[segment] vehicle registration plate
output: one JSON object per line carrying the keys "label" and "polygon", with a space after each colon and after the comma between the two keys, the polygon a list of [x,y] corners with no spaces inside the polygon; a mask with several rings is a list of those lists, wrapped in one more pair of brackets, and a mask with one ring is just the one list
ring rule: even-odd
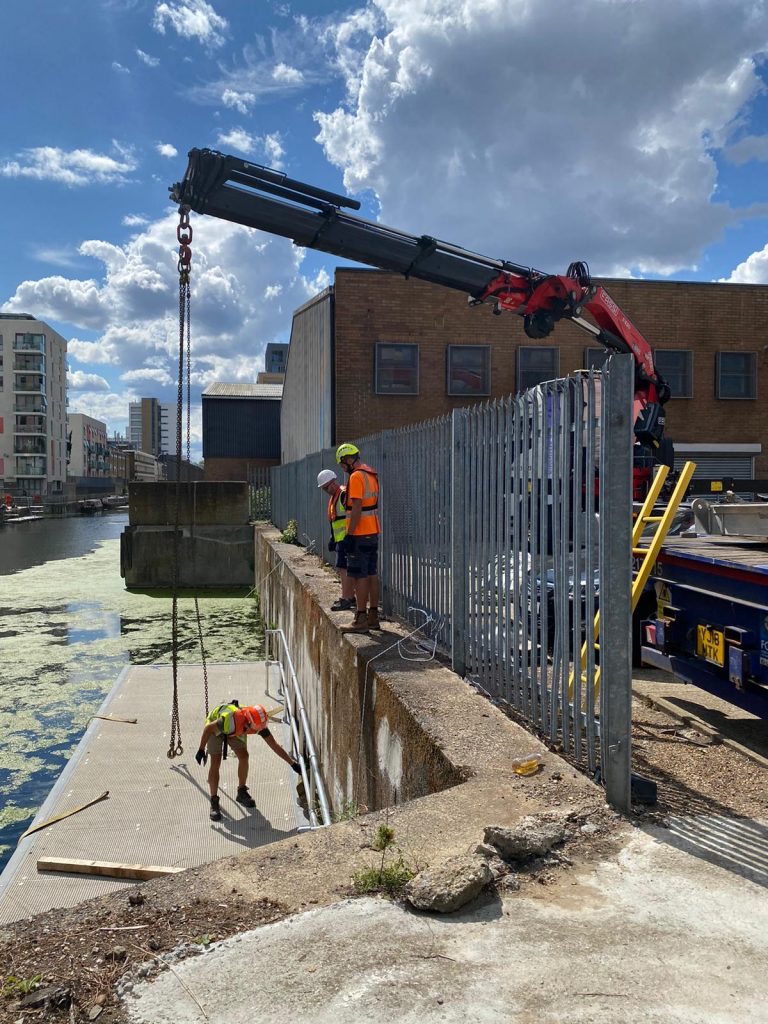
{"label": "vehicle registration plate", "polygon": [[704,625],[697,625],[697,654],[709,662],[724,668],[725,656],[725,648],[723,632]]}

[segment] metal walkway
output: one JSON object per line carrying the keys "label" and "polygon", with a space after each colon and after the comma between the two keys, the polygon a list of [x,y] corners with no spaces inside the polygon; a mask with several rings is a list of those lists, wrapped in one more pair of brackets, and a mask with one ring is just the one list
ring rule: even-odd
{"label": "metal walkway", "polygon": [[[99,876],[37,873],[37,860],[42,856],[170,867],[192,867],[290,836],[308,823],[296,801],[295,774],[257,736],[249,739],[250,763],[249,786],[257,806],[249,811],[235,802],[237,760],[232,754],[222,766],[220,792],[223,820],[215,824],[208,819],[207,771],[193,760],[204,724],[203,669],[192,665],[179,668],[179,699],[184,755],[172,761],[167,758],[172,680],[170,666],[150,666],[125,669],[98,714],[139,720],[136,725],[94,719],[34,821],[45,821],[109,792],[109,798],[22,840],[0,878],[0,925],[136,884],[132,881]],[[235,698],[242,704],[260,703],[270,710],[279,702],[266,694],[266,669],[262,663],[208,666],[210,706]],[[271,731],[287,750],[291,746],[288,731],[276,718]]]}

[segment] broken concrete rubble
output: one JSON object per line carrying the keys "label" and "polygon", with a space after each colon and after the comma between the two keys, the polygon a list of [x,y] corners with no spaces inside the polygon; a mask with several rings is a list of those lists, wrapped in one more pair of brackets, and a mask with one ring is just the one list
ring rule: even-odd
{"label": "broken concrete rubble", "polygon": [[509,828],[497,825],[486,827],[484,834],[485,842],[495,847],[504,859],[520,861],[545,854],[553,847],[566,839],[567,831],[565,824],[562,820],[549,820],[534,816],[525,816],[513,827]]}
{"label": "broken concrete rubble", "polygon": [[455,911],[475,898],[480,892],[493,878],[492,872],[486,861],[480,857],[468,855],[457,855],[432,868],[423,871],[408,883],[405,890],[406,899],[417,909],[448,913]]}

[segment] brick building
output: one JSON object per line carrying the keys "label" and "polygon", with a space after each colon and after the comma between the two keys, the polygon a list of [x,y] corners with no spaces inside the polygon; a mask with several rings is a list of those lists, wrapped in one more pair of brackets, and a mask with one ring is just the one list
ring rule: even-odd
{"label": "brick building", "polygon": [[[287,462],[340,441],[438,416],[463,405],[509,394],[587,366],[599,366],[606,353],[583,332],[563,320],[543,342],[526,338],[521,319],[513,314],[494,316],[490,306],[470,307],[462,293],[380,270],[338,268],[331,286],[294,313],[281,416],[282,461]],[[699,474],[768,477],[768,417],[762,411],[768,374],[768,286],[612,279],[601,282],[654,348],[657,366],[674,391],[667,408],[667,430],[681,459],[690,455],[699,465]]]}

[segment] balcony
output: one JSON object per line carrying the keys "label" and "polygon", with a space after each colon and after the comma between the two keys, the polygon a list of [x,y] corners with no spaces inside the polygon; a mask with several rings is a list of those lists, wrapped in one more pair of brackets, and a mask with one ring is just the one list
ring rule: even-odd
{"label": "balcony", "polygon": [[25,334],[19,335],[14,339],[13,348],[14,352],[35,352],[45,354],[45,335]]}
{"label": "balcony", "polygon": [[24,416],[17,417],[17,421],[14,427],[14,434],[21,435],[47,435],[47,423],[45,417],[41,416]]}
{"label": "balcony", "polygon": [[36,355],[30,354],[16,354],[14,361],[14,371],[17,373],[45,374],[45,360]]}
{"label": "balcony", "polygon": [[46,455],[46,438],[42,436],[29,437],[21,435],[15,437],[14,442],[14,454],[19,455]]}
{"label": "balcony", "polygon": [[30,414],[45,414],[47,411],[47,400],[42,396],[38,397],[30,395],[17,395],[14,410],[17,413]]}
{"label": "balcony", "polygon": [[16,373],[14,381],[13,390],[18,393],[37,394],[45,395],[45,377],[38,375]]}
{"label": "balcony", "polygon": [[46,460],[45,456],[17,456],[16,461],[16,477],[46,477]]}

